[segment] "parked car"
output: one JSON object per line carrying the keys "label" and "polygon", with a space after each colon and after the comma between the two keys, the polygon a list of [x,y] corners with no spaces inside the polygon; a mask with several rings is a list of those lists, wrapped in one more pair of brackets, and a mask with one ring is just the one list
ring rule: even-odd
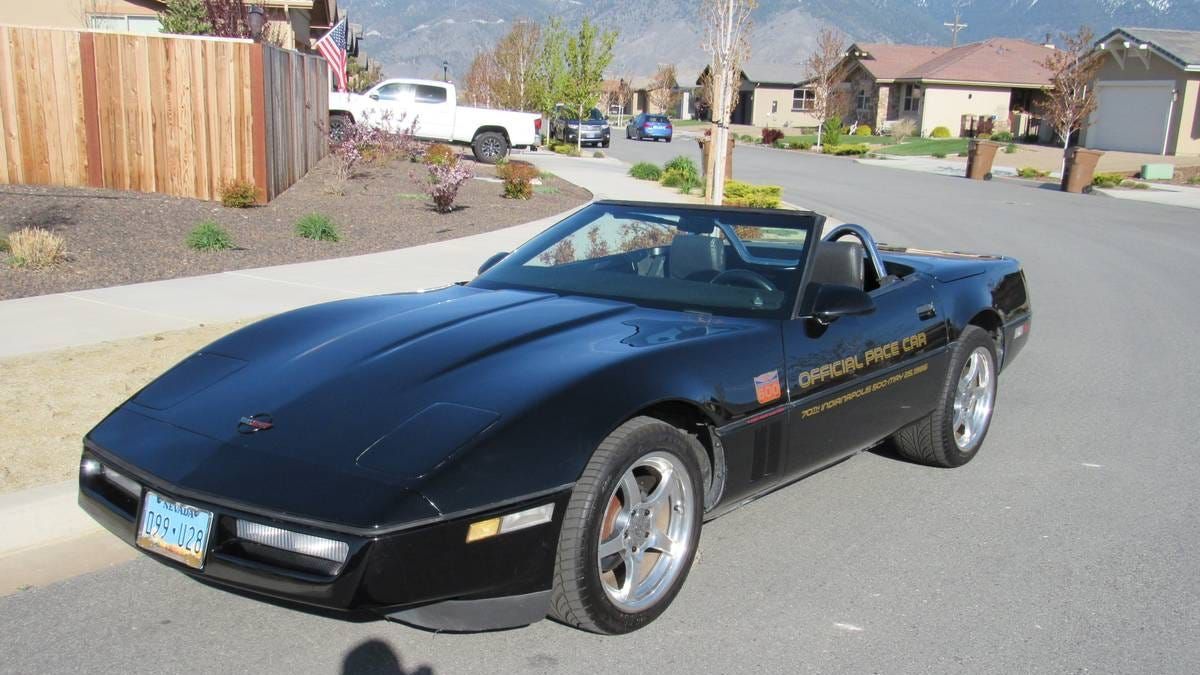
{"label": "parked car", "polygon": [[330,93],[330,125],[335,128],[347,122],[360,121],[397,130],[406,128],[416,120],[415,134],[420,138],[448,143],[469,144],[477,161],[493,163],[507,156],[512,148],[534,148],[539,142],[541,116],[531,113],[457,106],[456,89],[453,84],[434,80],[406,79],[389,79],[376,85],[363,94]]}
{"label": "parked car", "polygon": [[626,128],[626,135],[627,139],[643,140],[648,139],[656,141],[662,139],[669,143],[672,139],[673,133],[673,127],[668,117],[664,115],[641,113],[630,120]]}
{"label": "parked car", "polygon": [[[368,611],[420,626],[456,631],[515,627],[552,615],[564,623],[600,633],[625,633],[643,627],[665,611],[683,585],[696,553],[703,522],[888,439],[908,459],[941,467],[963,466],[978,453],[990,426],[999,376],[1028,342],[1032,312],[1021,265],[1012,258],[877,246],[866,228],[843,224],[821,238],[825,217],[810,212],[599,200],[570,215],[510,253],[492,255],[474,280],[436,290],[349,299],[294,310],[245,327],[191,355],[123,403],[86,435],[79,473],[79,504],[100,523],[154,560],[214,584],[325,608]],[[754,613],[748,597],[730,615]]]}
{"label": "parked car", "polygon": [[556,106],[555,112],[551,119],[551,137],[569,144],[576,143],[578,135],[582,133],[581,144],[600,146],[606,148],[610,146],[611,136],[610,124],[599,109],[594,108],[590,110],[583,120],[581,125],[577,114],[565,106]]}

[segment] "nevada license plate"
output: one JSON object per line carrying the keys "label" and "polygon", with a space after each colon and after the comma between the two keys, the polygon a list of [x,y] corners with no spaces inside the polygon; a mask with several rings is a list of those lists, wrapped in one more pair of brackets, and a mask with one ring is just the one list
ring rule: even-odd
{"label": "nevada license plate", "polygon": [[146,491],[136,543],[140,547],[197,569],[202,569],[212,524],[212,513],[189,505],[166,498],[151,491]]}

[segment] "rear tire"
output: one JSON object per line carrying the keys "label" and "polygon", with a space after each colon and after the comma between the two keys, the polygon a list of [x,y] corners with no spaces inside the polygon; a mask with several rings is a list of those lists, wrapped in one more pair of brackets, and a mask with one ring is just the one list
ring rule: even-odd
{"label": "rear tire", "polygon": [[989,429],[997,391],[997,362],[995,341],[981,328],[972,325],[967,327],[950,348],[950,361],[938,406],[933,412],[901,429],[892,438],[897,451],[909,460],[932,466],[951,468],[966,464],[976,455]]}
{"label": "rear tire", "polygon": [[[699,540],[703,510],[702,469],[688,436],[673,426],[652,418],[637,417],[620,426],[599,445],[575,486],[564,517],[558,548],[550,615],[564,623],[600,634],[620,634],[638,630],[662,614],[680,590],[692,565]],[[611,551],[602,557],[601,548]]]}
{"label": "rear tire", "polygon": [[497,132],[484,132],[475,136],[472,142],[472,148],[475,159],[481,163],[494,164],[508,155],[510,150],[508,142],[503,135]]}

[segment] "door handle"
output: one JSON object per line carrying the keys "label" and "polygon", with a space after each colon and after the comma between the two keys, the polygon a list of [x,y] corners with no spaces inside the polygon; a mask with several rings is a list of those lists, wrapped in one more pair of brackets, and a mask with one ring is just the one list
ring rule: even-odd
{"label": "door handle", "polygon": [[932,302],[916,308],[916,313],[919,319],[924,320],[930,319],[936,316],[936,310]]}

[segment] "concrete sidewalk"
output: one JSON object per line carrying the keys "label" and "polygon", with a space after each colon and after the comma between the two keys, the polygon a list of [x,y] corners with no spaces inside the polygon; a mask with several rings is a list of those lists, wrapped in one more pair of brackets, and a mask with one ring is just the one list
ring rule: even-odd
{"label": "concrete sidewalk", "polygon": [[1150,188],[1141,190],[1121,188],[1115,189],[1103,189],[1097,188],[1095,191],[1114,198],[1155,203],[1196,209],[1200,209],[1200,187],[1194,187],[1155,183],[1150,182]]}
{"label": "concrete sidewalk", "polygon": [[[949,176],[966,177],[966,158],[937,158],[920,156],[908,157],[893,156],[886,159],[872,159],[862,158],[855,160],[861,164],[890,168],[931,173]],[[1000,177],[1017,177],[1017,168],[1000,165],[994,165],[992,169],[993,176]]]}

